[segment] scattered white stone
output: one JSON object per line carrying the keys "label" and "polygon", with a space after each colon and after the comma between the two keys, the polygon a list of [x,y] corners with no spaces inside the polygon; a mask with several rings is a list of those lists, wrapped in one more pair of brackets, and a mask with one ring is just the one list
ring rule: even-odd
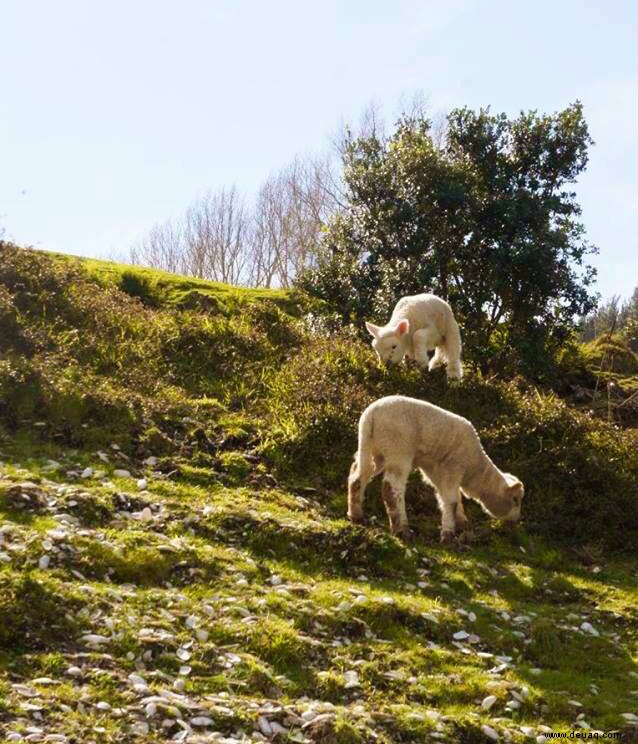
{"label": "scattered white stone", "polygon": [[190,724],[193,726],[205,727],[214,725],[214,720],[208,717],[204,716],[197,716],[190,719]]}
{"label": "scattered white stone", "polygon": [[139,517],[141,521],[147,522],[153,520],[153,514],[150,508],[147,506],[139,513]]}
{"label": "scattered white stone", "polygon": [[495,741],[499,740],[499,735],[497,731],[488,725],[486,724],[481,726],[481,731],[489,738]]}
{"label": "scattered white stone", "polygon": [[100,701],[96,704],[96,708],[100,710],[107,711],[111,710],[111,706],[108,702],[104,701]]}
{"label": "scattered white stone", "polygon": [[636,714],[632,713],[622,713],[621,716],[623,718],[627,721],[631,723],[638,723],[638,717]]}
{"label": "scattered white stone", "polygon": [[157,465],[159,461],[158,457],[154,456],[150,456],[143,460],[143,464],[153,467]]}
{"label": "scattered white stone", "polygon": [[289,733],[287,728],[276,721],[270,721],[270,725],[274,735],[283,734],[287,734]]}
{"label": "scattered white stone", "polygon": [[358,673],[355,671],[347,671],[344,673],[345,685],[345,689],[350,689],[360,687],[360,683]]}
{"label": "scattered white stone", "polygon": [[113,472],[113,476],[119,478],[127,478],[131,477],[131,473],[127,470],[125,469],[115,469]]}
{"label": "scattered white stone", "polygon": [[277,586],[282,584],[283,582],[281,576],[277,575],[272,575],[269,580],[270,584],[273,586]]}
{"label": "scattered white stone", "polygon": [[44,570],[48,569],[50,562],[50,556],[47,554],[43,554],[40,558],[38,562],[38,565],[41,570]]}
{"label": "scattered white stone", "polygon": [[98,645],[110,642],[109,638],[105,636],[97,634],[86,634],[80,637],[80,641],[93,645]]}
{"label": "scattered white stone", "polygon": [[191,656],[191,653],[186,649],[182,647],[179,647],[176,653],[177,658],[181,660],[182,661],[186,661],[190,660]]}
{"label": "scattered white stone", "polygon": [[91,467],[86,467],[81,473],[80,477],[84,479],[90,478],[93,474],[93,468]]}
{"label": "scattered white stone", "polygon": [[269,738],[273,735],[273,731],[269,722],[264,716],[259,716],[257,722],[258,727],[263,735]]}
{"label": "scattered white stone", "polygon": [[421,613],[421,618],[422,617],[430,622],[431,622],[438,625],[439,621],[434,615],[430,613],[424,612],[425,613]]}
{"label": "scattered white stone", "polygon": [[337,604],[336,610],[339,612],[347,612],[352,609],[352,605],[348,602],[346,601],[342,601],[338,606]]}
{"label": "scattered white stone", "polygon": [[203,643],[207,641],[209,636],[209,632],[203,629],[197,629],[195,634],[198,641],[199,641]]}
{"label": "scattered white stone", "polygon": [[427,719],[425,715],[416,712],[412,712],[407,714],[407,718],[411,720],[422,722],[426,721]]}
{"label": "scattered white stone", "polygon": [[33,688],[26,685],[16,683],[12,685],[12,689],[19,694],[24,697],[33,698],[39,695],[38,691]]}
{"label": "scattered white stone", "polygon": [[82,670],[80,667],[76,666],[71,666],[66,670],[66,674],[72,676],[79,676],[82,674]]}
{"label": "scattered white stone", "polygon": [[148,723],[142,721],[138,721],[132,725],[130,730],[132,734],[138,735],[145,736],[150,732],[150,727]]}
{"label": "scattered white stone", "polygon": [[587,633],[599,638],[600,634],[599,632],[590,622],[584,622],[580,625],[580,629]]}
{"label": "scattered white stone", "polygon": [[464,640],[468,638],[469,638],[470,634],[463,630],[454,633],[453,638],[456,640]]}
{"label": "scattered white stone", "polygon": [[141,478],[137,480],[137,486],[138,490],[146,490],[148,486],[148,482],[145,478]]}
{"label": "scattered white stone", "polygon": [[481,708],[486,711],[491,709],[496,702],[497,701],[497,697],[493,695],[489,695],[483,699],[481,704]]}

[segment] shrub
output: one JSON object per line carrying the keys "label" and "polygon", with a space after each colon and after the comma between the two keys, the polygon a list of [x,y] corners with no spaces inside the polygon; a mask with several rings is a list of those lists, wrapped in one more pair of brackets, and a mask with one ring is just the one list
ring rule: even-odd
{"label": "shrub", "polygon": [[281,347],[295,345],[295,322],[274,304],[261,300],[242,303],[241,311],[211,314],[207,309],[196,311],[161,302],[161,285],[146,273],[129,270],[117,274],[116,282],[99,280],[86,272],[79,263],[2,242],[0,253],[0,418],[11,429],[30,426],[36,417],[49,425],[45,435],[54,435],[75,446],[91,446],[109,441],[134,442],[147,430],[157,427],[164,452],[169,450],[183,418],[206,414],[192,397],[215,397],[241,406],[255,397],[265,368],[282,356]]}
{"label": "shrub", "polygon": [[[77,447],[92,447],[115,441],[129,452],[207,459],[215,456],[229,478],[239,481],[252,469],[253,460],[243,456],[258,444],[281,480],[313,487],[344,513],[345,480],[356,445],[356,423],[365,406],[381,396],[398,393],[424,399],[464,416],[474,423],[489,454],[503,470],[515,472],[526,484],[524,519],[530,531],[573,544],[595,542],[617,549],[638,540],[638,463],[636,438],[568,407],[554,394],[542,393],[521,379],[507,383],[481,377],[470,370],[461,385],[448,385],[442,370],[427,374],[412,366],[381,369],[370,348],[347,329],[338,330],[312,316],[305,323],[283,311],[281,303],[236,291],[224,312],[188,310],[167,302],[151,308],[110,283],[99,284],[77,263],[3,243],[0,252],[0,426],[10,434],[25,427],[33,434],[33,422],[44,421],[38,436],[60,439]],[[634,353],[615,337],[611,342],[633,370]],[[566,368],[579,369],[581,356],[572,349],[564,361]],[[141,285],[168,292],[146,275]]]}
{"label": "shrub", "polygon": [[282,476],[344,495],[348,469],[357,444],[356,428],[360,414],[370,402],[385,395],[399,393],[425,399],[472,420],[487,451],[502,470],[515,473],[525,484],[524,521],[530,531],[564,543],[598,543],[620,551],[638,540],[638,453],[635,440],[605,423],[570,408],[554,394],[543,394],[521,381],[505,383],[469,375],[460,386],[447,386],[442,374],[430,374],[411,369],[379,369],[367,346],[342,338],[309,340],[279,371],[270,384],[269,410],[271,429],[264,447]]}
{"label": "shrub", "polygon": [[583,345],[584,354],[590,366],[596,370],[634,375],[638,373],[638,355],[631,348],[626,338],[621,334],[616,334],[611,336],[603,335]]}

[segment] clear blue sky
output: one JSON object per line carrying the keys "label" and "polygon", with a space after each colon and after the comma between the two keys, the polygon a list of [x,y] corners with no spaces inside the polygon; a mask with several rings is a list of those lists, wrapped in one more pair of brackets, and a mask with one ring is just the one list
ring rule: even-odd
{"label": "clear blue sky", "polygon": [[600,247],[598,286],[603,295],[629,294],[638,281],[638,3],[627,0],[496,0],[321,0],[172,0],[111,0],[101,3],[84,0],[4,0],[0,14],[0,224],[9,238],[42,248],[93,256],[122,254],[156,222],[179,214],[199,193],[232,183],[249,195],[267,175],[300,153],[322,151],[343,120],[356,120],[369,102],[376,101],[392,116],[401,101],[421,90],[434,114],[460,104],[517,114],[523,108],[551,112],[581,98],[595,143],[588,170],[577,187],[589,239]]}

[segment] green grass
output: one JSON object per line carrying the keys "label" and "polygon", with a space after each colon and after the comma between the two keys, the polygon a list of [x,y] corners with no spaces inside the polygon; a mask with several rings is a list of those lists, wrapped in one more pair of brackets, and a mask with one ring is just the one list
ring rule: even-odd
{"label": "green grass", "polygon": [[230,313],[255,302],[266,301],[274,303],[282,309],[288,311],[297,311],[302,297],[291,290],[245,288],[207,280],[181,276],[160,270],[83,258],[78,259],[60,254],[54,254],[61,260],[80,264],[92,276],[104,284],[110,284],[141,298],[153,305],[216,309],[225,313]]}
{"label": "green grass", "polygon": [[[388,535],[385,526],[354,530],[322,505],[280,490],[263,492],[219,485],[209,492],[183,474],[177,481],[152,477],[148,499],[157,509],[151,523],[112,515],[108,525],[88,527],[80,520],[46,570],[37,567],[46,534],[3,506],[0,513],[12,544],[24,546],[0,570],[5,602],[0,647],[4,672],[30,686],[37,677],[61,678],[64,684],[38,687],[38,698],[47,701],[47,730],[74,734],[105,721],[104,741],[117,741],[135,720],[135,696],[125,678],[137,668],[156,691],[170,687],[184,663],[174,656],[179,647],[192,641],[185,689],[190,699],[204,703],[207,695],[227,694],[230,714],[216,719],[218,729],[231,735],[238,725],[250,731],[255,720],[250,706],[268,699],[302,713],[310,699],[334,706],[330,734],[336,742],[368,741],[373,730],[382,742],[417,740],[438,727],[448,740],[476,734],[484,722],[523,741],[520,726],[546,725],[568,731],[581,711],[590,725],[605,731],[627,724],[620,715],[635,710],[638,667],[638,588],[635,559],[605,559],[595,569],[560,549],[523,533],[505,538],[494,528],[487,542],[464,549],[443,549],[432,536],[407,547]],[[28,476],[50,494],[60,487],[37,461],[20,462],[20,452],[5,446],[4,486]],[[79,639],[88,632],[106,636],[106,643],[82,658],[83,675],[71,679],[65,672],[88,647]],[[22,698],[9,687],[4,692],[4,731],[25,729],[26,723],[12,723]],[[126,711],[121,718],[74,705],[79,695]],[[105,491],[122,489],[92,480],[80,486],[99,501]],[[460,629],[478,636],[475,643],[453,640]],[[488,713],[479,704],[490,694],[498,698]],[[50,508],[51,515],[72,510],[64,502]],[[427,516],[415,521],[418,531],[428,534]],[[523,698],[520,708],[507,710],[515,693]],[[140,639],[140,629],[149,628],[154,641]],[[598,637],[578,629],[590,621]],[[109,655],[107,666],[94,666],[104,652]],[[347,686],[350,672],[357,672],[357,686]],[[56,454],[61,462],[70,454],[61,448]]]}
{"label": "green grass", "polygon": [[[470,744],[489,741],[481,727],[488,725],[512,742],[534,741],[542,725],[567,732],[584,721],[594,729],[635,731],[625,713],[638,713],[638,565],[634,548],[637,475],[632,436],[571,408],[557,397],[519,383],[483,379],[470,373],[461,386],[447,387],[442,375],[377,368],[367,345],[348,332],[334,333],[304,319],[305,300],[293,294],[236,289],[139,268],[17,251],[9,246],[0,261],[0,421],[0,738],[37,726],[79,742],[168,741],[186,725],[239,742],[260,740],[252,734],[262,718],[288,729],[276,741],[315,741],[331,744],[443,741]],[[370,527],[354,527],[345,520],[345,481],[354,448],[356,418],[368,401],[394,391],[425,398],[472,418],[496,464],[521,475],[526,485],[523,525],[509,532],[472,509],[476,535],[470,546],[440,547],[434,496],[415,478],[408,486],[408,508],[417,538],[407,545],[389,535],[376,483],[369,491]],[[45,500],[37,509],[23,508],[10,489],[25,480],[37,484]]]}

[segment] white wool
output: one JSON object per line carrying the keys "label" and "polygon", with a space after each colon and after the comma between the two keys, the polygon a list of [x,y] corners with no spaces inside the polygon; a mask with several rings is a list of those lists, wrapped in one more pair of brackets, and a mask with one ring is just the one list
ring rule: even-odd
{"label": "white wool", "polygon": [[[372,344],[381,361],[386,362],[399,363],[405,356],[415,359],[417,363],[431,370],[443,364],[447,364],[447,376],[451,379],[460,379],[462,375],[461,354],[461,340],[459,328],[449,304],[442,299],[431,294],[421,294],[402,298],[395,307],[390,320],[385,326],[377,326],[367,321],[366,327],[374,338]],[[436,351],[434,356],[430,361],[427,353],[432,350]]]}
{"label": "white wool", "polygon": [[490,516],[509,521],[518,521],[524,491],[522,483],[514,476],[501,472],[484,451],[473,425],[466,419],[429,403],[403,396],[388,396],[375,401],[361,415],[359,423],[359,446],[349,479],[348,515],[354,521],[363,521],[363,499],[366,485],[376,473],[383,472],[383,495],[393,534],[407,532],[408,526],[404,500],[405,485],[411,470],[418,468],[426,481],[434,486],[442,515],[442,539],[449,539],[455,531],[462,530],[466,522],[462,502],[462,494],[478,501]]}

